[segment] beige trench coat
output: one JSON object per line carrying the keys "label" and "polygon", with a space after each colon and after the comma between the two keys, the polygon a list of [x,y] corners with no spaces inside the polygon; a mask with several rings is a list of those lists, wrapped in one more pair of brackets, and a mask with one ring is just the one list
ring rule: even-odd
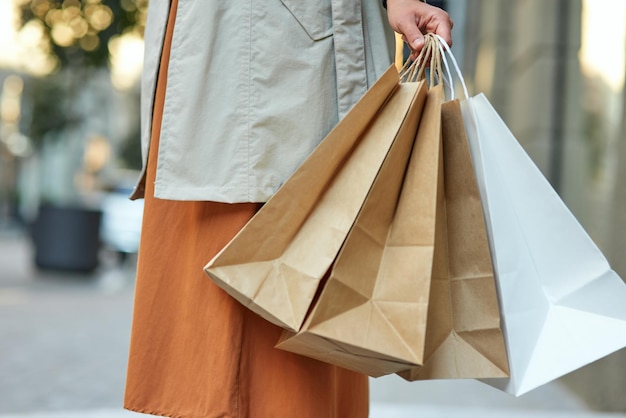
{"label": "beige trench coat", "polygon": [[[221,1],[179,0],[173,37],[155,183],[155,196],[162,199],[229,202],[264,202],[272,195],[330,130],[392,62],[393,37],[379,0],[235,0]],[[150,140],[151,114],[158,66],[169,4],[168,0],[151,0],[145,34],[146,49],[142,82],[141,122],[142,126],[142,151],[145,168]],[[132,197],[143,197],[143,175]]]}

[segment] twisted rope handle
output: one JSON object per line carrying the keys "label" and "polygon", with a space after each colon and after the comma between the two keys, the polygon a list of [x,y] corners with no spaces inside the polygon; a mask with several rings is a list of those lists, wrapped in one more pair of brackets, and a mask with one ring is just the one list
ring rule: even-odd
{"label": "twisted rope handle", "polygon": [[465,98],[469,98],[468,90],[459,66],[450,48],[444,39],[440,36],[435,34],[430,33],[425,35],[425,44],[421,52],[415,61],[407,60],[399,72],[401,82],[413,82],[425,79],[426,68],[430,66],[429,86],[437,85],[442,82],[449,87],[449,97],[451,100],[455,98],[455,92],[453,75],[451,72],[449,62],[452,63],[452,67],[462,87]]}
{"label": "twisted rope handle", "polygon": [[454,89],[453,80],[450,71],[448,63],[448,58],[453,65],[456,74],[463,89],[464,97],[469,98],[470,97],[468,91],[465,81],[459,66],[449,46],[441,36],[435,35],[439,41],[439,46],[442,58],[443,63],[446,68],[448,75],[448,84],[450,85],[451,93],[452,98],[454,98]]}
{"label": "twisted rope handle", "polygon": [[442,54],[443,50],[439,44],[439,39],[433,34],[430,33],[425,35],[424,39],[425,43],[419,55],[415,61],[407,60],[399,72],[401,82],[414,82],[426,79],[426,68],[429,68],[429,86],[434,86],[440,84],[444,79]]}
{"label": "twisted rope handle", "polygon": [[[423,80],[425,77],[426,68],[434,62],[438,61],[436,55],[440,55],[440,52],[434,52],[433,45],[434,47],[434,40],[432,34],[427,34],[425,37],[425,43],[418,57],[413,61],[407,60],[400,71],[400,77],[403,82],[414,82]],[[436,63],[431,72],[435,72],[431,76],[431,81],[434,81],[436,70]]]}

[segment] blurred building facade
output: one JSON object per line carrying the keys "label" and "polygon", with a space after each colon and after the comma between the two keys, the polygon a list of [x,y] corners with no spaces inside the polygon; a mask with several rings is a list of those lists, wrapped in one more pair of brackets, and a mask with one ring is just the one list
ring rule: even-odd
{"label": "blurred building facade", "polygon": [[[484,92],[515,135],[604,253],[620,276],[626,278],[626,120],[624,80],[624,53],[626,46],[623,29],[626,16],[624,0],[595,2],[587,0],[453,0],[446,3],[454,21],[455,55],[461,60],[465,76],[470,85],[470,94]],[[563,380],[592,406],[603,410],[626,411],[626,352],[623,350],[567,376]]]}

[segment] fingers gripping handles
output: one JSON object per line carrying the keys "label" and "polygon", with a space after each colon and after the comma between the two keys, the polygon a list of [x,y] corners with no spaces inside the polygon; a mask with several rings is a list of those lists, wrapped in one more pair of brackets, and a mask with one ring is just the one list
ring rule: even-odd
{"label": "fingers gripping handles", "polygon": [[437,85],[443,82],[449,89],[449,97],[452,101],[455,97],[454,80],[450,71],[450,62],[452,65],[457,79],[463,90],[463,96],[468,99],[469,95],[461,70],[448,45],[442,37],[436,34],[429,33],[425,35],[425,44],[419,55],[415,61],[407,61],[400,70],[400,78],[402,82],[412,82],[422,80],[428,76],[429,86]]}
{"label": "fingers gripping handles", "polygon": [[438,85],[442,80],[442,60],[441,51],[438,46],[439,41],[434,34],[426,34],[424,38],[424,45],[420,53],[415,61],[407,61],[400,71],[400,79],[404,82],[412,82],[424,80],[428,73],[430,86]]}

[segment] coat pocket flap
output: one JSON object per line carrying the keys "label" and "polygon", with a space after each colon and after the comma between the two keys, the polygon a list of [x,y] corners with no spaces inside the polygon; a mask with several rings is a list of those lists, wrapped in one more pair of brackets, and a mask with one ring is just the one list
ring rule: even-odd
{"label": "coat pocket flap", "polygon": [[332,35],[333,31],[332,26],[332,9],[330,0],[315,1],[299,0],[280,0],[283,4],[290,12],[313,40],[320,40]]}

